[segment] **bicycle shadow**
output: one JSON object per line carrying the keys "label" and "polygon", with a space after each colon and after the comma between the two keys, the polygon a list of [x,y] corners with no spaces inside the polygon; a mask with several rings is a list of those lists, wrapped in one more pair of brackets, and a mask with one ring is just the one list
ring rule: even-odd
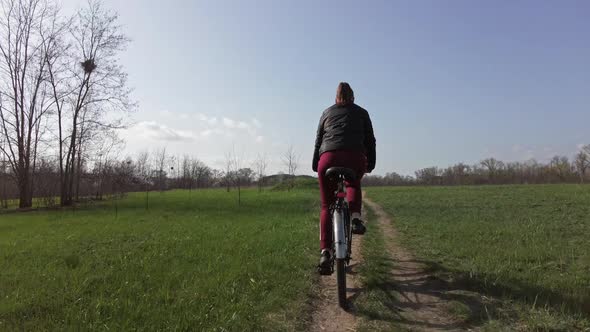
{"label": "bicycle shadow", "polygon": [[519,279],[502,277],[495,275],[481,273],[475,276],[468,272],[457,269],[448,269],[436,262],[420,260],[415,260],[415,262],[422,264],[426,267],[426,271],[445,284],[448,289],[463,289],[468,291],[477,292],[487,296],[502,298],[508,298],[512,300],[524,303],[531,304],[535,303],[537,307],[549,307],[559,311],[574,314],[581,314],[590,317],[590,293],[582,294],[577,297],[561,293],[551,289],[537,285],[531,284]]}
{"label": "bicycle shadow", "polygon": [[[530,304],[535,300],[538,307],[546,306],[561,310],[565,309],[574,314],[582,314],[590,317],[590,296],[579,298],[572,298],[548,289],[527,284],[517,280],[508,280],[501,284],[490,284],[491,276],[485,275],[471,276],[461,271],[448,269],[435,262],[422,260],[397,260],[387,257],[381,264],[396,266],[395,272],[375,278],[367,285],[349,289],[350,313],[373,320],[402,324],[419,328],[430,328],[446,330],[478,328],[489,321],[501,317],[516,317],[516,313],[504,305],[502,299],[510,299],[514,301]],[[420,319],[414,319],[404,313],[408,311],[422,311],[434,305],[442,303],[448,304],[449,318],[435,323]],[[378,294],[379,304],[366,305],[368,293]],[[419,272],[414,269],[405,269],[399,265],[408,264],[419,264],[423,267]],[[425,297],[430,301],[422,301]]]}

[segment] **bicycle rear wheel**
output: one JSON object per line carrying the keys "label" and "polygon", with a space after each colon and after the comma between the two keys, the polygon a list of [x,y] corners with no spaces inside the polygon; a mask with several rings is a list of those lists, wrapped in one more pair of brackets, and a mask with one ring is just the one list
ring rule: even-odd
{"label": "bicycle rear wheel", "polygon": [[347,242],[347,258],[346,263],[349,264],[350,262],[352,251],[352,228],[350,214],[347,203],[344,211],[345,219],[344,217],[345,230],[345,234]]}
{"label": "bicycle rear wheel", "polygon": [[346,297],[346,282],[345,259],[336,259],[336,272],[337,282],[338,298],[339,306],[345,310],[347,306]]}

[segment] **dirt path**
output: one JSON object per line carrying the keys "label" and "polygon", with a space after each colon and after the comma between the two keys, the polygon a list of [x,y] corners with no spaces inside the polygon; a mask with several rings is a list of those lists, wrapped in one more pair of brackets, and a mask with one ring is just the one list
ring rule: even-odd
{"label": "dirt path", "polygon": [[[357,318],[355,314],[354,306],[346,311],[339,307],[338,302],[337,293],[336,272],[329,276],[320,276],[319,285],[320,292],[319,297],[314,304],[315,309],[312,315],[312,321],[308,331],[337,331],[341,332],[348,331],[355,331]],[[349,266],[347,270],[347,298],[349,301],[358,295],[358,293],[361,289],[361,283],[358,277],[358,271],[360,264],[362,264],[361,250],[362,236],[357,235],[353,235],[352,250],[352,258]]]}
{"label": "dirt path", "polygon": [[[479,331],[478,324],[466,323],[475,319],[485,308],[486,299],[479,294],[463,290],[458,287],[452,286],[428,273],[427,265],[415,259],[413,255],[399,244],[399,238],[390,218],[382,208],[364,195],[363,203],[375,211],[376,220],[367,220],[369,228],[371,224],[379,224],[379,228],[385,239],[386,250],[390,255],[393,262],[391,272],[391,289],[395,294],[397,302],[394,309],[398,317],[397,322],[404,330],[429,332],[436,331]],[[364,290],[357,272],[364,261],[361,255],[362,236],[354,235],[353,240],[353,258],[347,274],[348,299],[352,307],[346,311],[339,307],[337,301],[337,288],[335,274],[328,276],[321,276],[319,282],[320,295],[315,301],[309,331],[355,331],[357,326],[357,316],[354,305],[354,300]],[[467,308],[470,313],[466,316],[462,317],[450,314],[449,311],[458,302]]]}
{"label": "dirt path", "polygon": [[391,275],[394,282],[391,287],[397,292],[399,324],[407,329],[414,331],[457,331],[474,330],[465,325],[463,320],[454,317],[448,313],[450,302],[457,296],[449,291],[442,281],[436,279],[426,271],[426,267],[415,259],[412,254],[402,247],[399,243],[398,235],[391,222],[390,218],[384,210],[365,196],[364,203],[374,211],[377,217],[372,223],[378,223],[385,239],[387,249],[393,260]]}

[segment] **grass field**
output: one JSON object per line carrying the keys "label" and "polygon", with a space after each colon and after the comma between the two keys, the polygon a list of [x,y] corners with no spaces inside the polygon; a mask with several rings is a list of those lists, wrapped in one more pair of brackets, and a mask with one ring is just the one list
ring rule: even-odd
{"label": "grass field", "polygon": [[0,330],[217,330],[277,330],[298,328],[305,316],[306,305],[314,279],[317,249],[317,191],[265,192],[260,194],[253,190],[243,190],[242,203],[238,208],[236,192],[227,193],[221,190],[192,191],[176,191],[151,194],[149,210],[145,209],[144,193],[131,194],[116,204],[107,202],[77,210],[45,211],[0,215]]}
{"label": "grass field", "polygon": [[416,253],[419,258],[427,262],[434,273],[441,277],[477,291],[497,296],[505,300],[505,306],[497,311],[498,319],[513,326],[525,326],[532,330],[584,330],[590,328],[590,203],[590,186],[568,185],[536,185],[530,186],[432,187],[368,188],[368,195],[394,217],[395,225],[401,233],[405,245]]}
{"label": "grass field", "polygon": [[[305,330],[311,308],[309,303],[316,281],[318,192],[310,180],[292,191],[276,190],[259,193],[254,190],[242,190],[242,205],[237,205],[237,193],[222,190],[176,191],[150,194],[149,211],[145,207],[145,193],[135,193],[121,200],[100,202],[79,209],[0,214],[0,330],[199,330],[222,331],[245,330]],[[464,288],[501,298],[501,306],[490,311],[481,326],[490,331],[503,330],[565,331],[590,329],[590,186],[564,185],[532,186],[423,187],[367,188],[368,195],[392,215],[405,245],[428,264],[433,273]],[[365,236],[360,276],[366,291],[355,301],[362,331],[398,329],[395,302],[389,286],[391,264],[379,228],[373,225]],[[367,210],[369,221],[376,218]]]}

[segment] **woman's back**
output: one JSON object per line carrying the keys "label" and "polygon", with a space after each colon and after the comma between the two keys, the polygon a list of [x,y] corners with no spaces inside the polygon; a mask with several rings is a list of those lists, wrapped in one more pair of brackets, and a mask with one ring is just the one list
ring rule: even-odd
{"label": "woman's back", "polygon": [[340,150],[349,150],[366,152],[366,136],[372,136],[372,130],[370,123],[368,112],[358,105],[353,103],[349,104],[341,105],[336,104],[325,110],[320,121],[321,121],[323,129],[323,137],[319,152],[320,154],[327,151]]}

